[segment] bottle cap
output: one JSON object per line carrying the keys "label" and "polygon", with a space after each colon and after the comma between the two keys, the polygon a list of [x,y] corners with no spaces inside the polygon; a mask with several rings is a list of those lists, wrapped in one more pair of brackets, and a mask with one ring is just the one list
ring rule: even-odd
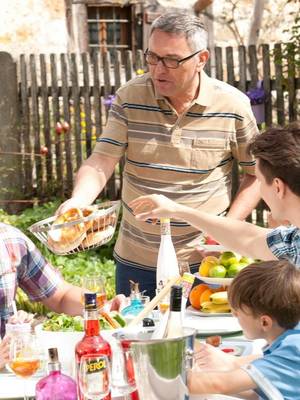
{"label": "bottle cap", "polygon": [[182,291],[182,287],[178,285],[174,285],[171,287],[170,302],[170,311],[181,311],[181,307]]}
{"label": "bottle cap", "polygon": [[49,360],[52,362],[58,362],[58,352],[57,348],[49,348],[48,350]]}
{"label": "bottle cap", "polygon": [[86,309],[90,310],[94,309],[97,309],[97,302],[96,293],[84,293],[85,310]]}
{"label": "bottle cap", "polygon": [[48,351],[49,361],[48,366],[48,370],[49,372],[54,371],[60,371],[61,369],[61,365],[58,358],[58,352],[57,348],[49,348]]}
{"label": "bottle cap", "polygon": [[171,230],[170,219],[168,218],[160,218],[160,232],[162,236],[169,235],[171,235]]}

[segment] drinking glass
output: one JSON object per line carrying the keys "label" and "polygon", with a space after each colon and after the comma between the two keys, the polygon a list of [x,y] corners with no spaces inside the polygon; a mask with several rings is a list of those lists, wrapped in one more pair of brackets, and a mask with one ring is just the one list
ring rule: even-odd
{"label": "drinking glass", "polygon": [[178,260],[178,262],[179,272],[181,276],[185,273],[191,273],[190,269],[189,262],[184,260]]}
{"label": "drinking glass", "polygon": [[82,279],[82,284],[83,288],[90,292],[96,293],[97,297],[97,304],[99,311],[103,307],[107,300],[107,298],[105,288],[105,284],[103,280],[100,276],[95,276],[92,275],[88,276],[84,276]]}
{"label": "drinking glass", "polygon": [[[166,295],[163,299],[162,298],[158,304],[159,315],[160,319],[164,313],[169,310],[170,302],[169,295]],[[159,294],[159,293],[161,289],[156,288],[156,295]]]}
{"label": "drinking glass", "polygon": [[109,394],[111,389],[110,364],[108,357],[105,355],[85,355],[80,358],[79,374],[78,378],[79,382],[79,387],[81,392],[84,397],[90,400],[97,400],[105,398]]}
{"label": "drinking glass", "polygon": [[130,344],[125,341],[122,345],[117,341],[111,341],[112,352],[111,383],[114,396],[121,397],[125,400],[130,400],[130,394],[136,390],[136,385],[135,381],[133,364],[132,355],[130,348]]}
{"label": "drinking glass", "polygon": [[39,369],[41,361],[41,352],[35,335],[28,333],[24,333],[17,335],[12,335],[10,343],[10,351],[8,367],[17,377],[23,378],[24,386],[24,400],[28,400],[29,398],[26,394],[26,379],[30,378],[35,372]]}

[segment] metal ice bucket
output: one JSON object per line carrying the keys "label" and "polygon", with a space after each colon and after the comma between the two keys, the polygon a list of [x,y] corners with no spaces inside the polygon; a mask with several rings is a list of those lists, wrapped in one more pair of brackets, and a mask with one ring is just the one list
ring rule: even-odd
{"label": "metal ice bucket", "polygon": [[194,329],[186,328],[183,337],[172,339],[150,340],[151,332],[138,334],[131,337],[130,333],[123,333],[119,339],[131,341],[130,347],[132,354],[136,382],[140,399],[145,400],[189,400],[187,385],[186,384],[187,370],[192,364],[192,356],[196,331]]}

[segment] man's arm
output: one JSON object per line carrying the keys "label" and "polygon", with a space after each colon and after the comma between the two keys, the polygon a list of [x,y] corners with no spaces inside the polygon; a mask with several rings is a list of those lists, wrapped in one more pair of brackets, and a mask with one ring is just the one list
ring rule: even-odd
{"label": "man's arm", "polygon": [[256,177],[252,175],[246,173],[243,178],[239,187],[239,189],[233,201],[227,214],[227,216],[235,219],[244,220],[251,212],[257,205],[261,197],[259,190],[259,184]]}
{"label": "man's arm", "polygon": [[211,393],[214,394],[235,394],[246,391],[255,389],[257,386],[251,378],[246,372],[241,369],[236,369],[229,371],[213,371],[203,372],[205,371],[196,372],[192,370],[188,375],[188,387],[191,394]]}
{"label": "man's arm", "polygon": [[[58,313],[64,313],[72,316],[77,315],[82,315],[83,310],[83,306],[82,299],[86,290],[82,288],[75,286],[64,281],[62,281],[57,288],[53,294],[49,297],[41,300],[42,303],[50,309]],[[118,311],[123,309],[127,304],[127,300],[125,296],[121,294],[119,294],[105,304],[104,308],[106,312],[113,311]]]}
{"label": "man's arm", "polygon": [[267,246],[266,236],[269,230],[243,221],[236,220],[231,218],[216,216],[178,204],[161,195],[151,195],[149,196],[143,196],[132,201],[129,205],[138,219],[145,220],[149,218],[154,219],[161,217],[168,217],[186,221],[198,229],[212,236],[216,240],[226,247],[241,254],[255,258],[259,258],[265,260],[271,260],[276,258]]}
{"label": "man's arm", "polygon": [[64,281],[62,281],[52,295],[49,297],[41,300],[42,303],[53,311],[60,313],[65,313],[72,316],[77,315],[82,315],[83,309],[83,305],[81,301],[84,291],[84,289],[78,287],[70,284]]}
{"label": "man's arm", "polygon": [[237,220],[227,217],[221,217],[194,210],[187,207],[183,207],[182,210],[175,214],[174,217],[185,220],[200,230],[201,229],[227,248],[244,255],[265,260],[277,259],[276,258],[267,245],[266,236],[270,229],[263,228],[247,222]]}
{"label": "man's arm", "polygon": [[58,214],[62,213],[73,207],[83,207],[91,204],[102,190],[106,184],[106,183],[114,171],[115,167],[119,160],[119,158],[110,157],[97,153],[93,153],[88,159],[84,161],[77,173],[75,180],[74,188],[72,193],[72,197],[61,205],[57,211]]}

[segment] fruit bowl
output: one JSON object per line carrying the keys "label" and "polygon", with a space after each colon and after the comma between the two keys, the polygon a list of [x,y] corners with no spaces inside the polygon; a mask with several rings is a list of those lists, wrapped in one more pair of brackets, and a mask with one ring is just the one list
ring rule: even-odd
{"label": "fruit bowl", "polygon": [[248,257],[239,255],[239,254],[228,250],[221,253],[219,257],[213,256],[207,256],[203,258],[199,267],[199,274],[196,276],[203,281],[210,284],[228,285],[231,283],[233,278],[244,268],[248,265],[254,262],[254,260]]}
{"label": "fruit bowl", "polygon": [[32,225],[28,228],[30,232],[46,246],[52,252],[59,255],[65,255],[72,254],[101,246],[105,244],[111,240],[114,234],[117,224],[120,207],[120,201],[113,201],[98,204],[79,209],[75,208],[71,209],[59,216],[54,216],[38,222]]}

